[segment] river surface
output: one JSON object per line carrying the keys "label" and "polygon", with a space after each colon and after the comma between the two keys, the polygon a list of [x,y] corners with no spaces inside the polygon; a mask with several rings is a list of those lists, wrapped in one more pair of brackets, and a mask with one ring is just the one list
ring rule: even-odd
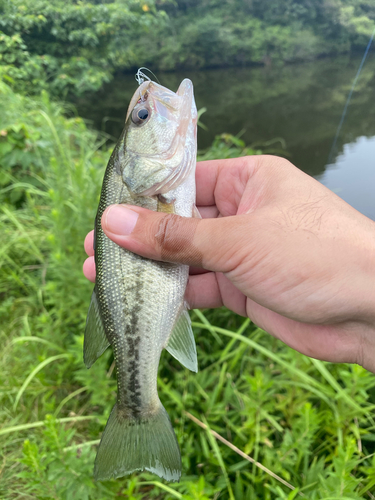
{"label": "river surface", "polygon": [[[184,77],[190,78],[194,84],[197,107],[207,109],[200,119],[209,130],[198,129],[198,149],[205,149],[211,145],[215,135],[225,132],[241,136],[248,146],[256,145],[260,148],[276,138],[282,139],[276,146],[284,145],[284,155],[302,170],[316,178],[365,215],[375,220],[375,50],[373,46],[353,93],[346,117],[330,161],[328,159],[349,91],[361,60],[361,56],[327,58],[296,65],[206,70],[169,73],[158,73],[158,78],[163,85],[175,90]],[[118,75],[98,93],[88,95],[75,102],[79,114],[91,121],[92,125],[116,138],[120,135],[128,103],[137,85],[132,74]]]}

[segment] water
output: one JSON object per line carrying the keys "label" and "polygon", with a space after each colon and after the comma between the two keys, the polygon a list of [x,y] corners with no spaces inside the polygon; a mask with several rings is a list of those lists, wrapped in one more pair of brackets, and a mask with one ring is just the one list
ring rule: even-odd
{"label": "water", "polygon": [[[276,138],[282,139],[286,149],[283,153],[298,167],[316,178],[361,212],[375,220],[375,50],[372,49],[357,83],[330,165],[328,158],[349,90],[361,59],[361,55],[354,57],[341,56],[295,65],[276,67],[237,68],[157,74],[160,83],[175,90],[183,78],[188,77],[194,82],[197,108],[207,108],[201,119],[209,130],[198,130],[198,148],[204,149],[210,146],[215,135],[225,132],[240,134],[247,145],[261,145]],[[119,75],[100,92],[86,97],[76,102],[79,114],[91,120],[94,126],[117,138],[121,131],[128,103],[137,85],[133,75]]]}
{"label": "water", "polygon": [[337,158],[335,164],[329,164],[323,174],[317,176],[317,179],[347,202],[365,215],[375,220],[375,137],[368,138],[361,135],[356,141],[349,143],[344,146],[343,151]]}

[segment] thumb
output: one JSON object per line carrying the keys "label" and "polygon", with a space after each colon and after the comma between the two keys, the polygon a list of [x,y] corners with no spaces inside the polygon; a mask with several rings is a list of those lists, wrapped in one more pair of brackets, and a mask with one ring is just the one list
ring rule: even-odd
{"label": "thumb", "polygon": [[236,267],[239,257],[233,249],[241,247],[235,240],[239,238],[236,234],[237,219],[242,219],[243,216],[238,216],[214,219],[203,219],[183,217],[178,215],[152,211],[137,206],[117,205],[112,205],[104,211],[101,222],[104,233],[113,241],[125,249],[150,259],[185,264],[214,271],[227,272]]}

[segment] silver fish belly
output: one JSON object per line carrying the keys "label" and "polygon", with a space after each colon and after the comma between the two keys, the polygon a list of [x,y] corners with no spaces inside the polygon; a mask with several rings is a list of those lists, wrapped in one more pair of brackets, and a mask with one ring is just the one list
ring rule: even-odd
{"label": "silver fish belly", "polygon": [[116,404],[111,413],[98,450],[94,472],[96,479],[103,480],[128,474],[138,470],[148,470],[170,481],[179,480],[181,473],[181,460],[179,448],[171,423],[157,393],[157,373],[161,353],[164,347],[187,368],[197,372],[196,349],[189,318],[184,302],[184,295],[188,277],[188,266],[152,261],[129,252],[111,241],[103,232],[100,222],[104,210],[111,204],[122,203],[137,205],[156,211],[168,211],[184,216],[192,217],[195,201],[196,111],[190,80],[184,80],[176,94],[152,82],[145,82],[137,91],[130,104],[125,128],[107,166],[95,226],[95,242],[96,282],[89,310],[84,340],[84,360],[88,369],[108,346],[112,346],[116,363],[118,391]]}

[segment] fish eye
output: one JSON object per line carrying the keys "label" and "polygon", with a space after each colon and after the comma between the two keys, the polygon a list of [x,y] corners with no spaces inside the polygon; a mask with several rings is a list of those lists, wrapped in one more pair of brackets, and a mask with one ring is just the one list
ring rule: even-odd
{"label": "fish eye", "polygon": [[139,110],[137,114],[138,118],[142,120],[143,120],[147,119],[148,115],[149,114],[147,109],[144,108],[144,109]]}
{"label": "fish eye", "polygon": [[146,122],[150,116],[150,112],[148,108],[144,107],[141,107],[143,108],[134,109],[131,116],[132,121],[137,125],[140,125]]}

